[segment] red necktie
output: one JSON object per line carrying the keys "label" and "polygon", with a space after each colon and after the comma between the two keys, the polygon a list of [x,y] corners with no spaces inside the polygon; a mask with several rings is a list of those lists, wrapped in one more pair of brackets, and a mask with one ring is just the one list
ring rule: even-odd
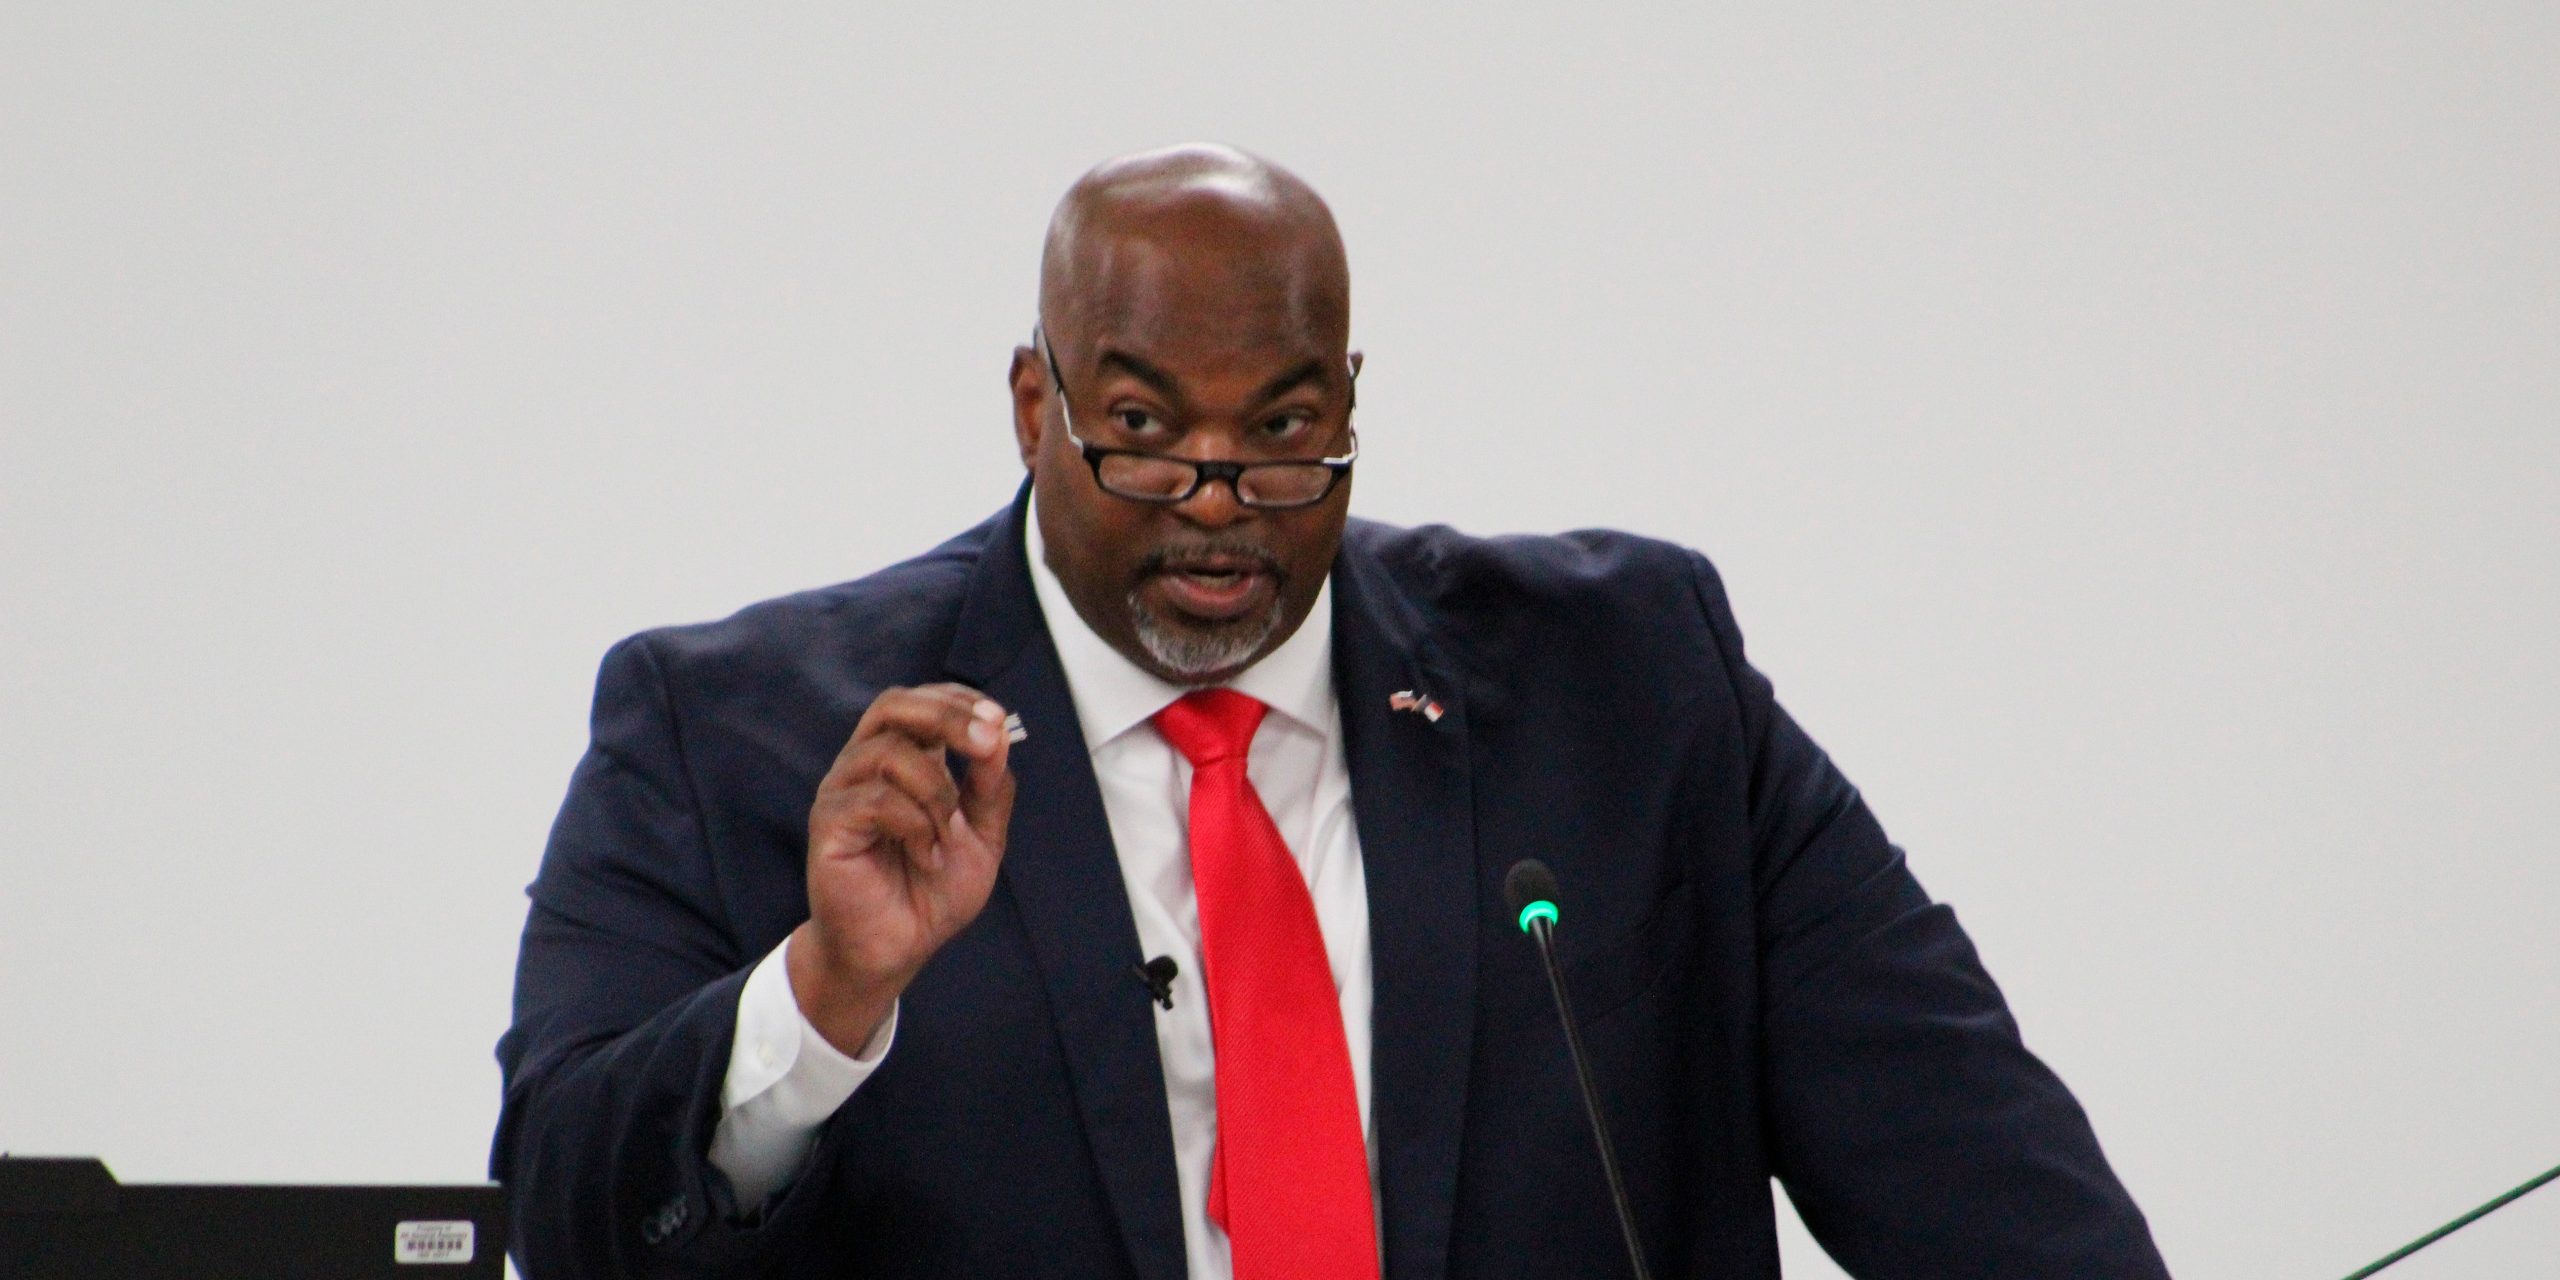
{"label": "red necktie", "polygon": [[1379,1266],[1366,1154],[1337,991],[1305,879],[1246,775],[1247,751],[1268,707],[1233,690],[1212,689],[1187,694],[1153,717],[1158,730],[1195,768],[1189,802],[1189,845],[1203,934],[1202,949],[1214,1049],[1217,1125],[1208,1212],[1229,1234],[1235,1280],[1376,1280]]}

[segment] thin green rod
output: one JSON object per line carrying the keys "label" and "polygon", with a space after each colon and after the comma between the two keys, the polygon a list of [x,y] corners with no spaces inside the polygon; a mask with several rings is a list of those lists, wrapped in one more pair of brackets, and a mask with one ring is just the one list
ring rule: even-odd
{"label": "thin green rod", "polygon": [[2344,1280],[2364,1280],[2374,1274],[2560,1176],[2560,1167],[2554,1167],[2366,1267],[2347,1276]]}

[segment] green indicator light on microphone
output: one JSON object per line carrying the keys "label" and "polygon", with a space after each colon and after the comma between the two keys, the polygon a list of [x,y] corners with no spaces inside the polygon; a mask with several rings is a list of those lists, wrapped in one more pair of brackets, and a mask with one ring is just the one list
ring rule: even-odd
{"label": "green indicator light on microphone", "polygon": [[1531,931],[1533,920],[1544,918],[1552,928],[1557,924],[1559,917],[1558,909],[1553,902],[1541,899],[1529,903],[1520,909],[1518,920],[1519,926],[1525,933]]}

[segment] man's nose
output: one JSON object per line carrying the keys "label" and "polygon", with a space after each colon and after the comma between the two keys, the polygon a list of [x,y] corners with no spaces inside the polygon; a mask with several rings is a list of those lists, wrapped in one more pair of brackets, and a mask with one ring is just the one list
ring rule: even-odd
{"label": "man's nose", "polygon": [[1210,528],[1223,528],[1251,518],[1254,510],[1243,504],[1237,491],[1238,478],[1221,475],[1204,478],[1192,494],[1174,506],[1175,513],[1188,522]]}
{"label": "man's nose", "polygon": [[1239,486],[1244,482],[1233,471],[1250,460],[1241,450],[1239,441],[1218,430],[1196,432],[1185,443],[1194,447],[1181,451],[1186,460],[1212,468],[1190,495],[1173,508],[1186,521],[1202,527],[1222,528],[1253,517],[1256,513],[1242,502]]}

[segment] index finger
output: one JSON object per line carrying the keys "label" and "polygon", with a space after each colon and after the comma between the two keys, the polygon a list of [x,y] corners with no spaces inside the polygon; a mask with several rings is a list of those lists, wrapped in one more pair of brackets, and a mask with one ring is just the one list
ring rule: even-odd
{"label": "index finger", "polygon": [[988,759],[1003,742],[1005,712],[999,704],[970,688],[954,683],[884,691],[865,713],[848,747],[890,732],[901,735],[924,747],[949,749],[974,760]]}

